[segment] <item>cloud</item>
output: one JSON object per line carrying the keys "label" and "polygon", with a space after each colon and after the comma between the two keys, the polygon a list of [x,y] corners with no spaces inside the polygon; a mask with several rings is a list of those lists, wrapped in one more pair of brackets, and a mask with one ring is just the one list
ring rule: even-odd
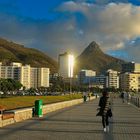
{"label": "cloud", "polygon": [[140,47],[140,38],[139,37],[134,40],[130,41],[127,43],[127,47],[125,47],[123,51],[126,52],[127,52],[128,55],[131,61],[133,61],[140,62],[140,57],[139,53]]}
{"label": "cloud", "polygon": [[128,3],[128,0],[95,0],[96,5],[97,4],[100,4],[104,5],[110,3]]}
{"label": "cloud", "polygon": [[38,21],[38,20],[24,18],[24,17],[17,18],[17,17],[5,14],[0,14],[0,21],[4,21],[5,22],[0,22],[0,30],[1,28],[0,36],[9,40],[22,44],[26,47],[29,47],[36,48],[45,52],[54,58],[57,59],[59,54],[66,51],[73,52],[78,55],[79,48],[75,47],[80,47],[81,43],[81,42],[78,41],[79,33],[81,36],[82,32],[83,31],[76,29],[76,25],[75,18],[71,18],[70,20],[60,20],[52,22],[43,20]]}
{"label": "cloud", "polygon": [[90,3],[80,2],[82,3],[72,1],[62,4],[59,10],[63,11],[64,12],[69,12],[73,14],[77,13],[78,12],[82,13],[86,20],[85,21],[82,25],[81,28],[84,34],[84,40],[85,42],[89,42],[92,40],[94,40],[98,42],[102,45],[104,51],[116,50],[120,50],[126,48],[125,42],[132,39],[138,37],[136,36],[140,36],[140,24],[139,26],[140,20],[140,8],[139,6],[135,6],[129,3],[130,4],[118,3],[119,4],[114,3],[110,3],[106,5],[100,6],[96,4]]}
{"label": "cloud", "polygon": [[[75,1],[67,1],[63,3],[55,9],[55,12],[59,13],[59,17],[54,20],[50,21],[46,20],[36,20],[18,16],[14,16],[2,13],[0,15],[0,23],[0,30],[1,28],[0,36],[23,44],[27,47],[37,48],[45,52],[45,51],[51,56],[57,59],[59,53],[67,51],[74,52],[75,55],[79,55],[88,44],[94,40],[99,44],[100,44],[102,49],[106,52],[112,52],[113,55],[116,51],[117,56],[124,58],[134,59],[140,62],[140,58],[137,55],[139,47],[140,42],[138,40],[134,40],[140,35],[140,6],[135,6],[131,4],[126,1],[122,1],[125,3],[120,3],[120,1],[115,1],[116,3],[108,1],[102,1],[102,3],[97,2],[93,3],[92,0],[90,2],[86,0],[77,0]],[[129,46],[132,45],[133,43],[133,48]],[[132,57],[126,57],[130,55]]]}

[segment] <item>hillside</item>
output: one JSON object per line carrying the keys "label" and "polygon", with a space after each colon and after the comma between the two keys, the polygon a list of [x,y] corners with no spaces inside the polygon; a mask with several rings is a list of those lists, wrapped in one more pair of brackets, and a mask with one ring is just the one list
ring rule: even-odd
{"label": "hillside", "polygon": [[40,67],[49,67],[51,71],[52,72],[56,72],[58,67],[57,64],[57,62],[55,61],[47,55],[40,51],[32,48],[26,48],[22,45],[17,44],[12,42],[10,42],[4,39],[0,38],[0,61],[1,61],[5,64],[7,64],[14,61],[17,62],[19,62],[25,64],[30,64],[31,66]]}
{"label": "hillside", "polygon": [[76,68],[76,73],[81,69],[89,69],[94,70],[98,73],[104,73],[107,69],[111,69],[119,71],[121,71],[121,65],[126,62],[122,60],[108,55],[104,53],[103,52],[100,48],[100,47],[97,43],[93,41],[93,42],[89,44],[89,46],[80,54],[81,55],[77,57],[76,62],[76,66],[79,66],[77,67]]}

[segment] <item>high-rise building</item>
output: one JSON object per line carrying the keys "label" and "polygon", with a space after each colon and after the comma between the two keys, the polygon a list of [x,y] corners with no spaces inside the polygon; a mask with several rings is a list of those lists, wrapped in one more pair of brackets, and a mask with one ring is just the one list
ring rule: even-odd
{"label": "high-rise building", "polygon": [[24,65],[26,66],[21,66],[20,69],[21,70],[20,73],[20,80],[21,84],[25,86],[27,89],[31,87],[30,84],[30,69],[31,69],[30,65]]}
{"label": "high-rise building", "polygon": [[122,64],[122,73],[128,72],[135,73],[140,73],[140,63],[130,62],[128,63]]}
{"label": "high-rise building", "polygon": [[99,86],[99,87],[106,88],[106,76],[104,75],[99,75],[95,76],[95,84]]}
{"label": "high-rise building", "polygon": [[34,88],[37,88],[38,86],[38,68],[32,67],[31,66],[30,72],[30,76],[31,74],[30,79],[30,86]]}
{"label": "high-rise building", "polygon": [[[11,65],[10,66],[6,66],[2,65],[2,62],[0,65],[0,78],[8,79],[9,78],[17,80],[21,81],[20,80],[20,73],[21,69],[20,71],[21,63],[11,63]],[[19,65],[16,65],[17,64]]]}
{"label": "high-rise building", "polygon": [[122,65],[122,71],[120,77],[120,87],[122,90],[131,91],[140,91],[140,63],[130,62],[128,63],[126,63]]}
{"label": "high-rise building", "polygon": [[109,88],[117,88],[115,89],[119,88],[119,72],[117,71],[115,71],[111,69],[109,69],[106,74],[106,87]]}
{"label": "high-rise building", "polygon": [[64,78],[68,78],[73,77],[74,62],[74,58],[73,55],[70,54],[66,52],[67,53],[61,54],[59,56],[59,75]]}
{"label": "high-rise building", "polygon": [[122,73],[120,76],[120,87],[122,90],[129,91],[140,91],[140,73],[135,73],[125,72],[127,73]]}
{"label": "high-rise building", "polygon": [[[13,71],[13,78],[12,79],[16,80],[21,82],[21,70],[22,64],[21,63],[13,62],[9,65],[12,67]],[[6,65],[6,67],[7,67],[7,66]]]}
{"label": "high-rise building", "polygon": [[96,75],[96,71],[90,70],[86,70],[84,69],[80,71],[78,77],[80,85],[81,84],[91,84],[93,77],[97,76]]}
{"label": "high-rise building", "polygon": [[38,87],[49,87],[49,75],[50,71],[49,73],[49,68],[38,68]]}

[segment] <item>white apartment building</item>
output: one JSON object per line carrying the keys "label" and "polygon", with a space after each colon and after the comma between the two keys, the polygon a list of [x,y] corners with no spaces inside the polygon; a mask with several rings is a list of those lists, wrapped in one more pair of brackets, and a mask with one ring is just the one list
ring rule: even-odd
{"label": "white apartment building", "polygon": [[32,67],[31,66],[30,72],[30,76],[31,74],[30,79],[30,87],[37,88],[38,86],[38,68]]}
{"label": "white apartment building", "polygon": [[35,88],[42,86],[45,87],[49,87],[49,68],[33,68],[29,65],[27,65],[23,66],[21,63],[17,63],[13,62],[10,66],[3,66],[1,62],[0,65],[0,78],[4,78],[5,79],[10,78],[18,81],[27,89],[32,87]]}
{"label": "white apartment building", "polygon": [[18,66],[21,66],[21,63],[11,63],[11,65],[9,66],[3,66],[1,62],[0,64],[0,78],[8,79],[9,78],[17,80],[21,81],[20,80],[20,68],[19,70],[20,67]]}
{"label": "white apartment building", "polygon": [[117,71],[111,70],[113,69],[109,69],[106,74],[107,74],[106,77],[106,87],[109,88],[119,88],[119,72]]}
{"label": "white apartment building", "polygon": [[1,70],[0,74],[0,77],[4,79],[8,79],[9,78],[13,79],[13,72],[14,74],[13,70],[14,70],[12,66],[0,66],[0,72]]}
{"label": "white apartment building", "polygon": [[49,87],[49,75],[50,71],[49,73],[49,68],[38,68],[38,87]]}
{"label": "white apartment building", "polygon": [[135,73],[125,72],[127,73],[122,73],[120,76],[120,88],[126,91],[140,91],[140,73]]}
{"label": "white apartment building", "polygon": [[80,84],[84,84],[89,83],[90,84],[92,80],[92,78],[96,76],[96,71],[90,70],[83,70],[85,69],[81,70],[79,73],[79,77],[78,75],[79,82]]}
{"label": "white apartment building", "polygon": [[20,73],[20,81],[24,87],[25,86],[28,90],[31,86],[30,85],[30,76],[31,78],[30,69],[31,69],[30,65],[24,65],[26,66],[21,66],[20,69],[21,70]]}
{"label": "white apartment building", "polygon": [[95,84],[99,86],[99,87],[106,88],[106,76],[104,75],[99,75],[95,76]]}
{"label": "white apartment building", "polygon": [[59,56],[59,75],[63,77],[64,78],[74,77],[73,76],[74,63],[74,59],[73,55],[70,54],[66,52],[67,53],[61,54]]}

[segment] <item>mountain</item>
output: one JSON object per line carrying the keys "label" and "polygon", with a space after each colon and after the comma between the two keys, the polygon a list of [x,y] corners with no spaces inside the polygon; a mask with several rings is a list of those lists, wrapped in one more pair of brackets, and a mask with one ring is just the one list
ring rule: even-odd
{"label": "mountain", "polygon": [[57,67],[57,62],[51,58],[47,55],[40,51],[32,48],[27,48],[22,45],[11,42],[4,39],[0,38],[0,61],[2,61],[5,65],[10,63],[11,62],[19,62],[25,64],[29,64],[33,67],[46,67],[50,68],[50,71],[53,72],[57,72],[58,66]]}
{"label": "mountain", "polygon": [[91,42],[87,48],[76,58],[76,66],[79,66],[77,67],[76,68],[76,73],[80,71],[78,70],[84,69],[88,69],[95,70],[98,74],[101,73],[106,73],[104,72],[108,69],[111,69],[119,71],[121,71],[121,65],[126,62],[122,60],[108,55],[103,52],[100,48],[100,47],[97,43],[93,41],[94,42]]}

